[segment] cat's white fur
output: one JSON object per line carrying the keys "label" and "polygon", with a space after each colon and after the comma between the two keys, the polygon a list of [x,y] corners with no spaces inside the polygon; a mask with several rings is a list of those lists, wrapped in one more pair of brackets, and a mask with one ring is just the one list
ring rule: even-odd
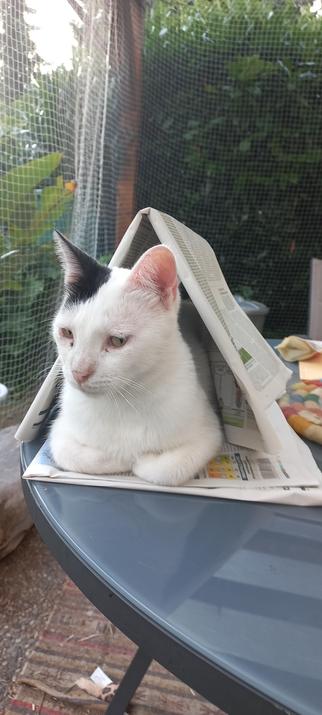
{"label": "cat's white fur", "polygon": [[[149,250],[132,270],[114,267],[109,281],[101,286],[96,294],[87,301],[61,307],[54,321],[53,332],[63,367],[64,377],[59,414],[50,432],[51,449],[56,463],[63,469],[92,474],[113,473],[132,471],[140,478],[160,485],[176,485],[184,483],[200,470],[218,452],[222,437],[218,419],[199,383],[191,353],[178,328],[179,297],[174,258],[169,249],[160,246]],[[78,264],[62,244],[66,280],[74,280]],[[130,336],[123,347],[105,349],[107,336]],[[72,370],[84,371],[92,369],[93,373],[80,387],[75,381]],[[67,328],[73,332],[74,342],[60,336],[60,328]],[[67,277],[72,265],[73,279]]]}

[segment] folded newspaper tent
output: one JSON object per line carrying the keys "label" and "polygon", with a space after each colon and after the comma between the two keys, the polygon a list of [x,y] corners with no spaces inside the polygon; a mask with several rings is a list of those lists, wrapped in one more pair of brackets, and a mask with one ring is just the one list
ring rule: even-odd
{"label": "folded newspaper tent", "polygon": [[[139,212],[131,224],[111,260],[110,266],[131,267],[145,250],[161,242],[168,246],[175,255],[179,277],[192,302],[183,301],[181,316],[181,327],[184,337],[190,345],[204,389],[211,392],[222,418],[226,440],[222,454],[214,458],[205,471],[181,487],[160,487],[143,481],[132,475],[114,475],[98,476],[63,472],[54,465],[46,444],[27,469],[24,478],[43,480],[162,491],[172,491],[246,500],[287,502],[301,504],[322,503],[322,477],[309,449],[290,428],[276,402],[285,391],[287,382],[291,373],[277,356],[235,300],[229,289],[212,248],[197,234],[173,218],[150,207]],[[16,438],[21,441],[31,441],[36,436],[55,396],[59,365],[56,361],[17,432]]]}

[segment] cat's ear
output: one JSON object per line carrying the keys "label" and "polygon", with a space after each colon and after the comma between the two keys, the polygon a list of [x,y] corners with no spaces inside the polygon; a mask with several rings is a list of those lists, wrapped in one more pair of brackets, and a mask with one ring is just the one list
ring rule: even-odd
{"label": "cat's ear", "polygon": [[129,281],[129,286],[133,289],[141,289],[158,294],[165,307],[169,309],[175,300],[177,295],[178,287],[178,279],[175,259],[172,251],[163,245],[157,245],[145,252],[133,267]]}
{"label": "cat's ear", "polygon": [[64,278],[65,288],[69,303],[85,301],[94,296],[101,286],[108,281],[111,272],[108,266],[103,265],[99,263],[72,243],[64,236],[56,230],[54,235],[58,256],[64,271]]}
{"label": "cat's ear", "polygon": [[85,253],[78,248],[61,233],[59,231],[55,230],[53,235],[57,254],[64,271],[64,281],[66,286],[78,283],[85,275],[95,261]]}

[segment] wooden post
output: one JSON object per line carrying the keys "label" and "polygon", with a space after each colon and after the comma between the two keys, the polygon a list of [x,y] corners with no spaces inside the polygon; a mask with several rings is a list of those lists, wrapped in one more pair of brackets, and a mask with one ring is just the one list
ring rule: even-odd
{"label": "wooden post", "polygon": [[322,260],[314,258],[311,261],[310,299],[309,304],[309,317],[308,334],[310,339],[321,340],[322,338]]}
{"label": "wooden post", "polygon": [[121,135],[128,138],[124,154],[122,170],[117,185],[116,210],[116,245],[118,245],[137,210],[135,193],[137,176],[140,133],[142,78],[142,54],[144,23],[144,7],[145,3],[141,0],[121,0],[119,4],[123,6],[120,20],[123,26],[118,28],[121,34],[120,43],[121,47],[120,51],[122,65],[128,68],[128,86],[126,87],[127,99],[121,118]]}

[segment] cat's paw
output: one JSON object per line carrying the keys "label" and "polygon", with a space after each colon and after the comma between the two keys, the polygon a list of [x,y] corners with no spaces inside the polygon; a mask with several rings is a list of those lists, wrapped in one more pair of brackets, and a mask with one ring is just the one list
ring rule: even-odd
{"label": "cat's paw", "polygon": [[68,438],[52,439],[50,444],[52,455],[57,466],[64,471],[69,471],[78,473],[95,474],[100,474],[106,472],[104,461],[101,454],[97,451],[75,442],[70,436]]}
{"label": "cat's paw", "polygon": [[186,476],[178,473],[177,464],[172,453],[170,452],[166,452],[159,454],[147,453],[139,457],[134,465],[133,470],[134,474],[144,480],[151,483],[162,486],[176,486],[182,484],[187,480]]}

